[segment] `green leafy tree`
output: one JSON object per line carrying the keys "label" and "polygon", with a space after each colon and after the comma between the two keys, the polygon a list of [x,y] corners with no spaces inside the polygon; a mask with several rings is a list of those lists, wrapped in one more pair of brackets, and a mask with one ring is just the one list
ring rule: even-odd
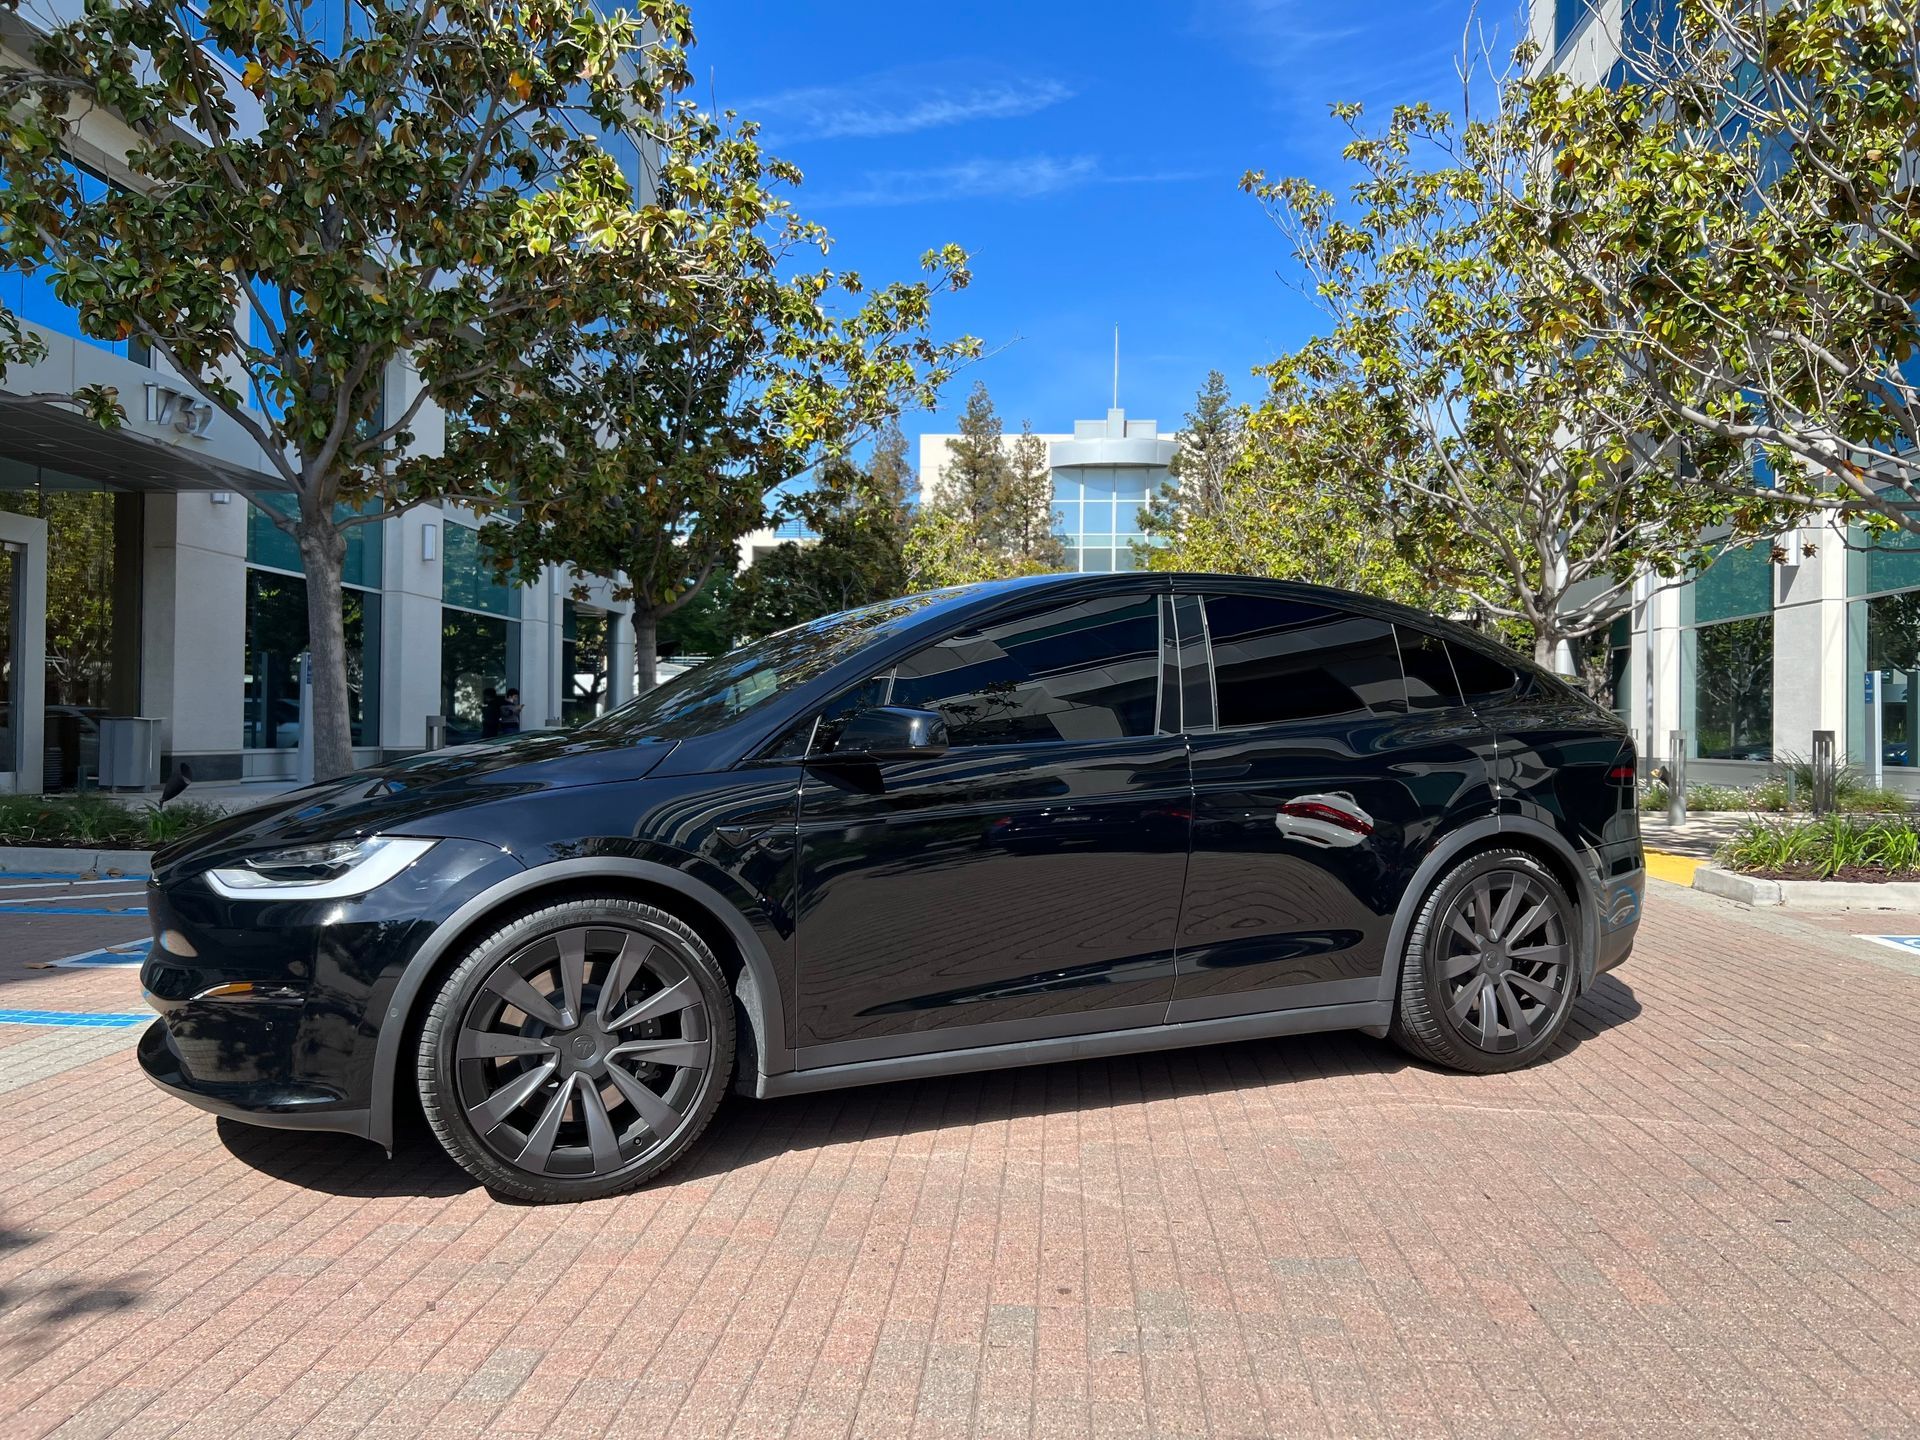
{"label": "green leafy tree", "polygon": [[1177,539],[1189,523],[1206,521],[1219,514],[1224,504],[1229,479],[1242,452],[1245,417],[1234,404],[1225,376],[1216,369],[1209,373],[1192,410],[1187,414],[1170,467],[1171,483],[1149,499],[1139,518],[1147,536],[1162,540]]}
{"label": "green leafy tree", "polygon": [[[1536,312],[1574,343],[1620,354],[1644,369],[1653,401],[1700,446],[1731,449],[1755,461],[1797,508],[1853,517],[1875,530],[1920,533],[1920,160],[1920,0],[1684,0],[1670,34],[1633,37],[1625,86],[1597,91],[1548,74],[1516,87],[1518,106],[1552,158],[1544,179],[1518,195],[1525,230],[1546,238],[1560,263],[1537,275]],[[1754,483],[1745,466],[1696,479],[1741,495]]]}
{"label": "green leafy tree", "polygon": [[944,464],[906,543],[909,568],[914,583],[926,587],[1062,570],[1066,562],[1064,543],[1057,534],[1046,445],[1027,423],[1011,447],[984,383],[976,383],[963,410],[957,437],[949,444]]}
{"label": "green leafy tree", "polygon": [[1390,441],[1358,387],[1311,386],[1284,361],[1268,368],[1269,395],[1236,429],[1234,456],[1207,507],[1172,507],[1172,524],[1136,550],[1145,569],[1245,574],[1318,583],[1450,613],[1467,609],[1466,589],[1487,578],[1467,537],[1428,521],[1417,532],[1383,478]]}
{"label": "green leafy tree", "polygon": [[479,388],[450,450],[479,486],[511,476],[494,501],[513,506],[511,522],[495,519],[486,529],[496,554],[526,579],[553,561],[615,578],[616,597],[631,600],[640,686],[654,684],[658,625],[736,564],[739,541],[766,520],[765,498],[906,408],[929,407],[956,364],[976,352],[971,338],[941,343],[930,337],[934,296],[969,283],[966,254],[952,245],[923,256],[926,279],[870,289],[857,273],[805,267],[830,247],[827,231],[797,215],[787,194],[802,178],[794,167],[762,152],[755,125],[681,104],[661,149],[661,201],[671,219],[672,274],[657,290],[634,290],[591,326],[547,338],[527,352],[522,369]]}
{"label": "green leafy tree", "polygon": [[736,614],[738,604],[737,583],[732,573],[721,570],[693,599],[663,620],[659,626],[658,637],[661,654],[673,658],[718,656],[734,646],[739,632]]}
{"label": "green leafy tree", "polygon": [[[604,311],[607,296],[643,289],[670,217],[640,199],[595,136],[654,126],[668,93],[685,81],[686,10],[672,0],[638,0],[606,16],[586,0],[508,0],[423,4],[407,0],[355,0],[336,11],[295,0],[200,5],[181,0],[122,0],[90,6],[35,47],[33,72],[4,78],[15,100],[0,157],[0,254],[12,266],[45,268],[90,337],[140,340],[260,451],[272,480],[298,503],[264,512],[297,541],[307,582],[317,776],[341,774],[351,766],[341,577],[347,529],[448,487],[454,471],[421,454],[405,460],[424,404],[455,404],[511,364],[530,334]],[[66,160],[80,114],[98,108],[126,123],[130,185],[88,200]],[[389,405],[388,367],[406,354],[423,384]],[[321,24],[343,12],[342,34],[323,38]]]}
{"label": "green leafy tree", "polygon": [[[1763,530],[1774,518],[1764,499],[1693,483],[1702,473],[1723,476],[1738,457],[1683,444],[1650,390],[1644,368],[1616,347],[1580,347],[1534,309],[1536,271],[1555,262],[1543,236],[1519,222],[1519,203],[1553,178],[1553,151],[1524,113],[1501,105],[1488,115],[1460,123],[1424,104],[1398,107],[1377,134],[1364,130],[1359,106],[1335,107],[1352,132],[1343,154],[1356,174],[1346,201],[1304,180],[1244,179],[1286,237],[1307,289],[1327,313],[1330,331],[1269,371],[1282,402],[1357,411],[1378,439],[1375,474],[1364,477],[1397,507],[1405,542],[1463,576],[1463,594],[1484,615],[1526,627],[1538,662],[1568,672],[1577,643],[1611,623],[1639,569],[1675,578],[1703,561],[1702,529],[1730,523],[1737,535]],[[1465,548],[1485,562],[1477,576],[1444,561]]]}
{"label": "green leafy tree", "polygon": [[909,587],[904,547],[910,523],[913,474],[907,458],[907,440],[896,424],[882,429],[865,468],[841,458],[825,464],[815,487],[791,498],[786,507],[816,538],[807,542],[785,542],[755,562],[740,578],[736,599],[736,625],[746,637],[761,636],[829,614],[901,595]]}

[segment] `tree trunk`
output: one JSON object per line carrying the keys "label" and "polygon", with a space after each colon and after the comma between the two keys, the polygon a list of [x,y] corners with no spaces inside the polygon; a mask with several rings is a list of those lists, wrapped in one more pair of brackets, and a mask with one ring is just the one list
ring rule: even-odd
{"label": "tree trunk", "polygon": [[631,616],[635,645],[636,679],[636,694],[646,694],[658,684],[657,635],[658,617],[652,608],[643,606],[636,600]]}
{"label": "tree trunk", "polygon": [[1554,675],[1573,679],[1575,672],[1570,640],[1551,626],[1544,626],[1536,623],[1533,656],[1534,662]]}
{"label": "tree trunk", "polygon": [[296,532],[306,582],[312,686],[312,745],[315,781],[332,779],[352,771],[350,711],[346,669],[342,576],[346,548],[345,537],[333,522],[330,505],[325,514],[311,515],[304,496]]}

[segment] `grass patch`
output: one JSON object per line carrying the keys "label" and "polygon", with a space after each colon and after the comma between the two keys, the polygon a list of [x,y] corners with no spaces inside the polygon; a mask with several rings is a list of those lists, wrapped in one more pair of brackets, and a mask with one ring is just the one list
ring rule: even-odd
{"label": "grass patch", "polygon": [[1754,821],[1721,848],[1716,858],[1727,868],[1741,873],[1788,879],[1908,879],[1920,877],[1920,827],[1908,817],[1865,818],[1837,813],[1818,820],[1796,823]]}
{"label": "grass patch", "polygon": [[99,795],[56,796],[0,796],[0,846],[41,846],[63,848],[157,849],[221,817],[225,812],[214,806],[177,801],[163,808],[153,804],[126,806]]}

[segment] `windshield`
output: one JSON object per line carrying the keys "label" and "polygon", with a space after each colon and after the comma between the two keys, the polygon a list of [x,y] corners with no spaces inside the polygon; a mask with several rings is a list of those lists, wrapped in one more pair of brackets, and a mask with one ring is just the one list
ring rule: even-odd
{"label": "windshield", "polygon": [[676,677],[623,706],[582,725],[583,732],[643,735],[665,739],[686,739],[710,733],[736,721],[789,688],[814,679],[927,606],[953,594],[950,590],[925,593],[828,616],[738,647]]}

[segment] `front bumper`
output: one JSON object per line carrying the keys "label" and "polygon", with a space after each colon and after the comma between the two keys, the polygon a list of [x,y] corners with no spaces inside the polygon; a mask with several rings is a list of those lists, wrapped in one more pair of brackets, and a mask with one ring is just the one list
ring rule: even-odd
{"label": "front bumper", "polygon": [[215,893],[197,875],[163,876],[149,888],[149,917],[156,939],[140,972],[144,998],[161,1017],[142,1037],[138,1054],[143,1069],[163,1090],[210,1113],[270,1126],[370,1135],[379,1036],[394,985],[419,946],[467,899],[522,867],[497,848],[462,840],[444,840],[401,876],[359,897],[314,901],[238,900]]}
{"label": "front bumper", "polygon": [[157,1018],[141,1036],[137,1054],[143,1072],[163,1091],[195,1107],[218,1116],[274,1128],[337,1132],[368,1138],[369,1111],[344,1106],[339,1095],[317,1087],[305,1087],[278,1082],[226,1082],[195,1077],[175,1045],[166,1020]]}

